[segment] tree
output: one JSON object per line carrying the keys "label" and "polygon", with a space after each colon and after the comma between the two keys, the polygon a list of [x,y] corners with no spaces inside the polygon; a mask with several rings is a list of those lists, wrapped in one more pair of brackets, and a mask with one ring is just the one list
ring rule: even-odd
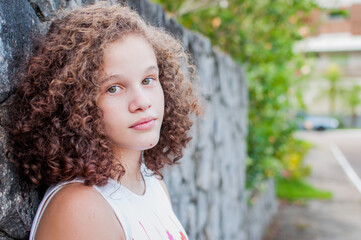
{"label": "tree", "polygon": [[335,104],[337,96],[340,94],[340,90],[339,86],[338,86],[341,79],[341,74],[342,76],[341,70],[339,66],[335,64],[331,64],[326,71],[326,79],[328,80],[329,84],[329,88],[327,92],[330,102],[330,111],[333,116],[335,113]]}
{"label": "tree", "polygon": [[357,113],[356,111],[357,107],[361,105],[361,86],[357,85],[353,85],[350,89],[343,90],[343,95],[342,93],[344,103],[345,103],[350,110],[351,114],[351,126],[356,126],[357,117]]}

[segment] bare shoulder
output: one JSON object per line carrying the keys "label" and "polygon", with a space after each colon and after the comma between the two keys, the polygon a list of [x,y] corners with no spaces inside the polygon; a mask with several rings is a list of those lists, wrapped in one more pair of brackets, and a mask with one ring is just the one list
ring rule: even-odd
{"label": "bare shoulder", "polygon": [[87,240],[96,239],[124,239],[124,232],[115,215],[111,207],[96,189],[89,186],[85,186],[81,183],[71,183],[59,190],[51,200],[46,208],[39,224],[36,236],[36,240],[49,239],[89,239]]}
{"label": "bare shoulder", "polygon": [[171,201],[170,198],[169,192],[166,185],[163,180],[162,180],[160,176],[156,175],[157,180],[158,180],[165,192],[169,200],[170,201]]}

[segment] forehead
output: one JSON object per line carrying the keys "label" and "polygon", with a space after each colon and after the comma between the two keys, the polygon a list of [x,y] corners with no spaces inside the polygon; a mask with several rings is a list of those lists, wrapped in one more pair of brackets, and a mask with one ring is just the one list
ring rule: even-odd
{"label": "forehead", "polygon": [[119,40],[109,44],[106,47],[104,51],[103,66],[104,70],[107,75],[112,73],[114,71],[125,71],[149,67],[151,65],[157,65],[157,61],[155,53],[153,47],[143,36],[131,34]]}

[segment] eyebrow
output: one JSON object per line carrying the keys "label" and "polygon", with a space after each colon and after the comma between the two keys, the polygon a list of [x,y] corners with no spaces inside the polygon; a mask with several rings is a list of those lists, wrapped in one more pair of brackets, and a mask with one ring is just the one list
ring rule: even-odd
{"label": "eyebrow", "polygon": [[[122,76],[118,74],[114,74],[114,75],[107,76],[100,82],[103,84],[112,79],[113,78],[122,78]],[[159,70],[158,66],[154,65],[152,65],[148,67],[144,70],[144,73],[146,73],[153,70],[159,71]]]}
{"label": "eyebrow", "polygon": [[150,66],[147,68],[146,68],[144,72],[147,72],[153,70],[157,70],[158,71],[159,70],[158,67],[159,66],[153,65],[151,66]]}

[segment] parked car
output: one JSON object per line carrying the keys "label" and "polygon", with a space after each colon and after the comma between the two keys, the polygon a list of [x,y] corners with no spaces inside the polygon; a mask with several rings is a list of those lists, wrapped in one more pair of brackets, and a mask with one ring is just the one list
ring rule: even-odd
{"label": "parked car", "polygon": [[301,129],[312,130],[322,131],[328,129],[334,129],[338,128],[339,124],[339,122],[336,118],[327,116],[306,115],[305,115],[300,117],[301,121],[300,120],[299,126]]}

